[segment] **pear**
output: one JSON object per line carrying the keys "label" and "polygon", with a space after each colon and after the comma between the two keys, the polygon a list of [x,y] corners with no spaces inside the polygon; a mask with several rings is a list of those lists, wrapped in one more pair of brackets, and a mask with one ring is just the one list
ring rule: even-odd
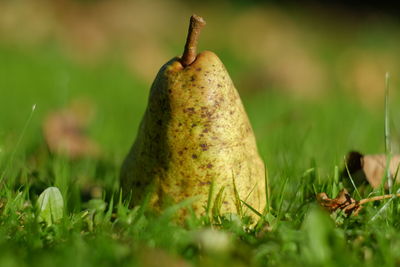
{"label": "pear", "polygon": [[[200,16],[192,15],[187,40],[182,58],[175,57],[161,67],[152,85],[146,111],[140,125],[136,139],[121,168],[120,179],[123,191],[130,193],[131,205],[139,205],[147,195],[149,204],[154,210],[159,211],[166,206],[194,197],[190,205],[196,215],[204,215],[206,211],[217,210],[219,214],[233,213],[250,216],[256,218],[254,211],[250,208],[262,213],[266,203],[265,186],[265,166],[258,153],[255,139],[252,128],[238,93],[223,64],[214,52],[206,51],[196,55],[197,41],[201,27],[206,24]],[[187,209],[178,216],[184,216]]]}

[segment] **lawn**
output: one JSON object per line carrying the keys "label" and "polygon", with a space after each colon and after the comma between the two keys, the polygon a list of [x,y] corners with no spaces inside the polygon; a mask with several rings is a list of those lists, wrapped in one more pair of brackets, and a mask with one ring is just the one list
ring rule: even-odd
{"label": "lawn", "polygon": [[[347,217],[340,213],[330,215],[318,206],[315,196],[322,191],[332,197],[344,186],[340,174],[344,166],[344,156],[351,150],[358,150],[364,153],[384,153],[384,104],[369,107],[341,88],[336,88],[321,98],[301,98],[282,92],[277,88],[249,93],[238,88],[254,129],[260,153],[267,166],[271,192],[270,210],[255,227],[246,224],[246,220],[233,215],[218,218],[211,224],[207,218],[188,217],[184,225],[176,224],[172,218],[179,206],[173,206],[160,215],[154,215],[144,205],[128,209],[126,200],[120,197],[118,174],[121,163],[135,137],[139,122],[146,106],[149,84],[136,77],[120,62],[111,58],[92,66],[84,66],[71,61],[52,45],[42,48],[22,49],[4,45],[0,47],[0,170],[2,180],[0,191],[0,266],[192,266],[313,266],[392,266],[400,263],[400,206],[397,199],[391,200],[383,211],[386,201],[367,204],[358,216]],[[96,113],[87,134],[100,145],[101,153],[99,157],[73,160],[49,153],[42,132],[42,123],[48,113],[66,106],[76,98],[87,98],[93,103]],[[59,187],[65,203],[64,217],[60,221],[51,225],[38,222],[38,212],[35,205],[41,192],[51,186]],[[395,101],[399,100],[394,97],[390,99],[393,147],[399,137],[395,127],[397,118]],[[95,187],[100,188],[102,193],[100,198],[93,197],[89,190]],[[228,70],[234,68],[228,55],[222,58]],[[362,193],[365,198],[372,190],[368,188]],[[375,190],[375,195],[384,194],[379,190]],[[358,194],[352,194],[358,200]]]}

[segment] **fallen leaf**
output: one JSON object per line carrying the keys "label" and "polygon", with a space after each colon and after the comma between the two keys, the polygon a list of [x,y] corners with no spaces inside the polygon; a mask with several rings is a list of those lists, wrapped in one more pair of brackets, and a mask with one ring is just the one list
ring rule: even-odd
{"label": "fallen leaf", "polygon": [[362,208],[360,204],[355,200],[351,197],[347,190],[344,187],[338,194],[335,199],[330,199],[326,193],[325,192],[317,194],[317,200],[321,206],[328,210],[330,212],[334,212],[338,210],[339,209],[343,211],[346,215],[358,215],[359,212]]}
{"label": "fallen leaf", "polygon": [[[360,153],[355,151],[351,151],[346,158],[346,164],[350,174],[352,178],[355,182],[357,186],[366,180],[373,188],[378,188],[381,184],[385,176],[387,158],[385,154],[368,155],[364,155]],[[391,158],[389,168],[391,176],[395,178],[398,168],[400,164],[400,155],[393,155]],[[345,176],[348,176],[346,168],[344,171]],[[400,179],[396,179],[397,182]]]}
{"label": "fallen leaf", "polygon": [[99,146],[86,135],[85,130],[93,115],[94,110],[92,105],[88,101],[76,100],[71,105],[66,108],[50,113],[45,120],[43,124],[43,131],[46,142],[51,152],[56,154],[68,156],[73,159],[83,157],[92,156],[98,156],[99,152]]}
{"label": "fallen leaf", "polygon": [[347,216],[354,215],[358,215],[359,211],[362,209],[364,204],[371,202],[387,199],[393,198],[400,197],[400,193],[394,194],[389,194],[383,195],[362,199],[359,201],[357,201],[351,197],[347,190],[347,189],[343,188],[334,199],[330,199],[325,192],[319,193],[316,197],[319,204],[331,213],[341,209]]}
{"label": "fallen leaf", "polygon": [[349,193],[345,187],[337,194],[336,198],[330,199],[326,193],[324,192],[317,194],[317,199],[318,203],[328,211],[332,213],[338,210],[341,210],[348,216],[352,215],[357,216],[360,211],[363,207],[363,205],[370,202],[378,201],[391,198],[396,198],[400,197],[400,193],[394,194],[390,194],[361,199],[360,201],[357,201],[351,197]]}

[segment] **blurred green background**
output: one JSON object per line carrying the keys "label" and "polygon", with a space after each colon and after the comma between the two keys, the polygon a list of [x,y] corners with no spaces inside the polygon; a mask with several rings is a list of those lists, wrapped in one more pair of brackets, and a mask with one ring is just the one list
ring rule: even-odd
{"label": "blurred green background", "polygon": [[[393,147],[396,152],[398,136],[395,123],[399,116],[396,110],[400,49],[400,25],[397,18],[384,10],[345,5],[328,5],[310,1],[305,4],[252,1],[139,1],[118,0],[114,1],[37,1],[0,1],[0,159],[15,152],[17,156],[13,162],[16,168],[35,168],[35,161],[31,160],[45,144],[42,135],[42,122],[48,113],[66,106],[75,99],[86,99],[94,105],[95,115],[87,133],[100,145],[103,159],[112,166],[116,179],[119,166],[132,142],[145,107],[150,85],[158,70],[167,60],[182,53],[190,15],[196,12],[208,21],[200,37],[199,50],[211,50],[217,53],[226,66],[244,102],[257,137],[259,148],[275,180],[284,175],[300,174],[315,163],[330,172],[335,165],[341,165],[345,154],[353,148],[368,153],[379,153],[384,150],[383,133],[383,113],[385,73],[390,72],[391,121],[393,125]],[[18,141],[34,104],[36,109],[19,146]]]}
{"label": "blurred green background", "polygon": [[[384,103],[385,73],[390,72],[389,102],[392,151],[398,154],[400,145],[399,106],[400,24],[395,7],[367,1],[358,4],[354,1],[272,1],[84,0],[0,0],[0,266],[49,266],[58,263],[62,266],[133,266],[193,266],[266,266],[359,266],[394,266],[400,262],[399,251],[400,247],[398,198],[375,223],[370,223],[392,200],[367,206],[358,217],[345,218],[343,214],[328,215],[316,208],[315,193],[325,192],[332,198],[344,185],[338,181],[345,154],[351,150],[358,150],[363,153],[384,153]],[[204,223],[203,219],[189,218],[185,227],[175,225],[171,219],[174,207],[159,217],[145,213],[146,209],[125,207],[118,199],[120,190],[118,180],[119,168],[135,137],[138,126],[146,107],[150,86],[160,67],[171,58],[182,53],[191,13],[203,16],[208,23],[200,36],[199,50],[212,50],[222,59],[241,96],[254,129],[260,154],[266,162],[271,189],[270,202],[271,210],[265,217],[260,229],[250,230],[235,216],[225,218],[221,225]],[[98,146],[100,153],[95,156],[73,159],[49,153],[43,131],[48,116],[78,102],[92,119],[84,134]],[[65,218],[59,223],[48,227],[36,221],[36,198],[49,185],[60,188],[65,204]],[[384,194],[384,188],[373,193]]]}

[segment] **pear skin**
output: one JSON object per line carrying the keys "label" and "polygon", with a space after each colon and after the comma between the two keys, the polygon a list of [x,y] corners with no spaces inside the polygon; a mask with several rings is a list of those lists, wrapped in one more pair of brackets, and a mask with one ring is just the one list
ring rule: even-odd
{"label": "pear skin", "polygon": [[[131,194],[131,205],[138,205],[148,193],[150,198],[149,205],[158,212],[164,207],[195,196],[191,206],[196,215],[205,215],[210,191],[212,183],[211,203],[213,203],[221,189],[224,188],[220,213],[242,213],[256,218],[255,214],[239,201],[237,196],[262,214],[266,204],[265,185],[265,166],[258,153],[255,139],[252,128],[238,93],[221,61],[213,52],[205,51],[198,55],[190,65],[184,66],[179,58],[175,58],[166,63],[159,71],[152,85],[147,108],[139,128],[136,139],[121,168],[120,179],[123,190]],[[185,216],[183,211],[179,216]]]}

